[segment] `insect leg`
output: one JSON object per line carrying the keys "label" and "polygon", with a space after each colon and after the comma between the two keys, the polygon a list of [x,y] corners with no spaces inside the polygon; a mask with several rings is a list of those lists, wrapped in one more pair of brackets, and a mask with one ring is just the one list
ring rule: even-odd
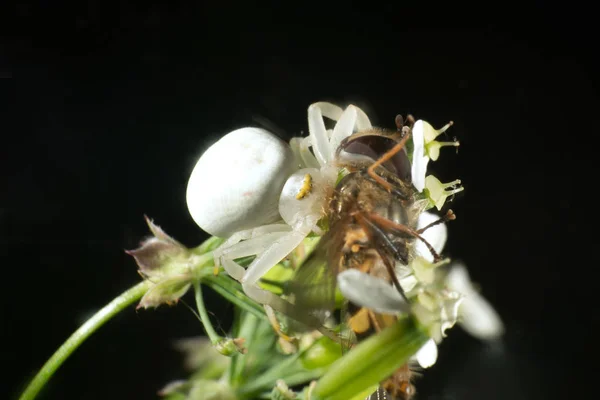
{"label": "insect leg", "polygon": [[[400,284],[395,272],[394,265],[391,264],[389,258],[383,253],[379,247],[376,247],[376,251],[380,254],[382,260],[395,287],[405,300],[407,300],[406,296],[403,289]],[[364,230],[371,241],[375,242],[376,241],[374,236],[375,232],[379,232],[382,230],[370,220],[365,217],[362,213],[358,213],[353,216],[357,219],[356,220],[361,226]],[[388,240],[386,235],[382,233],[377,236],[383,240]],[[395,246],[389,245],[387,247],[391,250]]]}
{"label": "insect leg", "polygon": [[406,143],[410,136],[410,133],[407,131],[403,138],[391,149],[382,155],[379,159],[369,166],[367,170],[368,174],[378,183],[384,187],[388,192],[391,192],[393,186],[375,173],[375,169],[393,157],[397,153],[403,149]]}
{"label": "insect leg", "polygon": [[279,337],[288,342],[292,342],[293,338],[287,335],[281,330],[281,326],[278,320],[274,310],[271,306],[265,305],[264,306],[266,313],[269,321],[273,329],[277,334]]}
{"label": "insect leg", "polygon": [[419,232],[407,226],[400,224],[398,224],[379,215],[375,213],[368,213],[368,217],[382,226],[382,227],[401,232],[406,233],[422,241],[426,245],[428,249],[434,257],[434,262],[438,262],[442,259],[440,256],[430,243],[424,238],[423,238]]}
{"label": "insect leg", "polygon": [[416,232],[420,234],[432,227],[440,224],[455,220],[456,216],[452,210],[450,210],[452,209],[448,210],[444,216],[433,222],[422,228],[417,230]]}

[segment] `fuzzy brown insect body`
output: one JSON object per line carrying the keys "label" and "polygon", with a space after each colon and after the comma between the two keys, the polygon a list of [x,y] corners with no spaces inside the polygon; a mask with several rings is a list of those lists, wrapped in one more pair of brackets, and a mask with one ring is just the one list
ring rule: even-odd
{"label": "fuzzy brown insect body", "polygon": [[[351,268],[356,269],[394,284],[395,274],[390,274],[388,265],[395,269],[397,263],[407,265],[415,239],[408,234],[402,235],[388,232],[368,217],[374,213],[395,223],[416,228],[417,219],[422,209],[418,200],[414,199],[409,186],[399,182],[395,182],[397,190],[402,190],[402,195],[391,193],[369,178],[364,169],[345,177],[338,185],[331,204],[332,210],[331,215],[339,219],[333,223],[331,230],[345,229],[344,242],[337,272]],[[397,322],[396,316],[376,313],[364,307],[349,303],[347,311],[348,319],[347,324],[354,333],[358,342]],[[368,399],[398,399],[407,400],[413,397],[416,390],[412,382],[413,373],[406,363],[390,377],[381,383],[381,388]],[[337,227],[337,223],[344,223],[345,227]]]}
{"label": "fuzzy brown insect body", "polygon": [[[417,221],[427,204],[411,183],[411,164],[404,146],[410,134],[410,127],[403,126],[400,119],[398,132],[388,133],[376,130],[357,133],[342,141],[337,151],[336,163],[348,173],[338,181],[332,194],[327,215],[329,229],[311,254],[297,271],[291,286],[296,306],[304,307],[315,316],[331,315],[334,305],[334,296],[337,274],[348,269],[356,269],[389,282],[404,296],[403,290],[397,278],[398,267],[407,266],[412,256],[415,240],[422,239],[416,231]],[[357,342],[397,322],[396,316],[380,314],[350,302],[347,306],[347,325],[353,333]],[[381,388],[367,399],[408,400],[416,392],[411,382],[412,374],[408,364],[401,367],[390,377],[381,383]]]}
{"label": "fuzzy brown insect body", "polygon": [[[383,178],[389,180],[395,190],[390,192],[369,177],[365,168],[346,176],[338,183],[332,202],[330,215],[336,218],[331,226],[332,230],[345,229],[344,242],[337,272],[347,269],[354,268],[399,286],[395,272],[397,263],[407,266],[415,238],[407,233],[390,232],[370,216],[375,214],[393,223],[416,229],[418,217],[422,211],[423,205],[415,196],[412,186],[393,175],[384,173]],[[379,314],[366,308],[350,303],[348,307],[348,326],[354,333],[358,342],[397,322],[397,318],[392,315]],[[381,383],[382,391],[375,392],[369,399],[379,398],[408,400],[414,396],[415,388],[411,381],[413,375],[409,365],[405,364],[390,377]],[[337,227],[338,223],[343,223],[346,227]]]}

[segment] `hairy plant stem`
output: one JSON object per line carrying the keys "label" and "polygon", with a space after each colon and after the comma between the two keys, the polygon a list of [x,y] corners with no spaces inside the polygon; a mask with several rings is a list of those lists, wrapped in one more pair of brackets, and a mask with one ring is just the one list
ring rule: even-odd
{"label": "hairy plant stem", "polygon": [[222,337],[217,334],[213,327],[208,314],[205,307],[202,294],[201,285],[197,279],[194,283],[194,287],[196,304],[200,319],[209,338],[214,345],[215,345],[222,340]]}
{"label": "hairy plant stem", "polygon": [[78,347],[92,334],[99,328],[121,311],[141,298],[146,292],[151,284],[146,280],[134,286],[122,293],[101,309],[89,319],[67,339],[43,366],[31,381],[21,395],[19,400],[33,400],[55,372]]}

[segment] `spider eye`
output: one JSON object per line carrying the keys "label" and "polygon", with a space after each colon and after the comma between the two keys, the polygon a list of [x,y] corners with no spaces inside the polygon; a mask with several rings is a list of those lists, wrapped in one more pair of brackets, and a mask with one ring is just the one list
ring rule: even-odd
{"label": "spider eye", "polygon": [[[398,142],[391,137],[379,135],[362,135],[355,137],[351,137],[341,143],[339,150],[342,157],[351,161],[358,161],[362,160],[366,157],[372,162],[377,160],[394,147]],[[403,148],[383,164],[383,167],[400,178],[402,180],[406,182],[411,182],[411,164],[405,148]]]}

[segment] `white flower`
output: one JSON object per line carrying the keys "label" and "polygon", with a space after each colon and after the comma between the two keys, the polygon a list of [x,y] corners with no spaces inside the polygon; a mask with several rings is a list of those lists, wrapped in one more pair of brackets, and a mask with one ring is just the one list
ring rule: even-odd
{"label": "white flower", "polygon": [[432,175],[430,175],[425,178],[425,192],[432,206],[435,206],[439,211],[442,208],[447,198],[448,197],[464,190],[464,187],[460,186],[461,181],[457,179],[457,180],[444,184],[440,182],[437,178]]}
{"label": "white flower", "polygon": [[461,264],[454,264],[446,278],[446,284],[449,289],[459,292],[465,297],[459,308],[459,325],[470,334],[475,337],[484,340],[496,339],[502,335],[504,331],[504,326],[498,314],[486,299],[482,296],[474,289],[465,266]]}
{"label": "white flower", "polygon": [[[444,263],[434,263],[434,257],[426,246],[418,239],[415,250],[416,255],[409,266],[399,266],[398,277],[401,285],[405,293],[414,292],[417,314],[421,321],[431,327],[430,332],[433,338],[417,352],[413,358],[418,362],[421,367],[427,368],[434,364],[437,358],[437,349],[436,342],[440,342],[444,331],[455,323],[457,314],[456,309],[461,296],[445,291],[439,293],[420,290],[421,286],[434,283],[435,277],[435,269]],[[354,303],[384,314],[408,314],[415,311],[414,305],[410,304],[391,284],[381,279],[354,269],[348,269],[339,274],[337,280],[340,291],[345,298]],[[447,237],[447,229],[445,224],[438,224],[424,231],[421,236],[439,253],[443,250]],[[431,213],[425,212],[420,215],[417,228],[421,229],[438,220],[437,216]]]}
{"label": "white flower", "polygon": [[448,129],[454,123],[450,122],[440,129],[436,131],[428,122],[421,120],[417,120],[412,129],[412,137],[414,146],[412,162],[412,178],[414,187],[420,192],[425,188],[425,180],[427,165],[430,159],[436,161],[439,156],[439,148],[446,146],[458,146],[460,142],[439,142],[434,139]]}
{"label": "white flower", "polygon": [[[309,133],[308,142],[312,147],[316,159],[321,166],[331,165],[336,156],[336,152],[341,142],[356,131],[368,130],[372,128],[371,122],[363,110],[351,104],[344,110],[338,106],[327,102],[318,102],[310,105],[308,111],[308,117]],[[333,130],[327,130],[325,126],[324,117],[337,122]]]}
{"label": "white flower", "polygon": [[[411,306],[399,293],[394,287],[381,279],[355,269],[349,269],[340,273],[337,278],[340,291],[346,299],[354,303],[368,308],[378,313],[394,315],[399,314],[409,314],[411,311]],[[416,353],[413,359],[417,361],[422,368],[427,368],[433,365],[437,359],[437,347],[435,342],[432,338]]]}
{"label": "white flower", "polygon": [[440,343],[446,335],[446,331],[454,326],[458,319],[458,311],[461,303],[464,298],[460,293],[445,289],[438,288],[437,285],[431,285],[418,288],[416,296],[416,301],[414,301],[412,311],[423,326],[427,327],[429,336],[437,343]]}
{"label": "white flower", "polygon": [[430,339],[420,350],[418,350],[413,359],[415,359],[422,368],[428,368],[435,364],[437,360],[438,353],[437,346],[434,340]]}
{"label": "white flower", "polygon": [[400,295],[396,288],[379,278],[355,269],[348,269],[338,274],[337,281],[339,289],[346,299],[354,303],[370,309],[378,313],[391,314],[403,313],[406,314],[410,312],[410,306],[406,300]]}

